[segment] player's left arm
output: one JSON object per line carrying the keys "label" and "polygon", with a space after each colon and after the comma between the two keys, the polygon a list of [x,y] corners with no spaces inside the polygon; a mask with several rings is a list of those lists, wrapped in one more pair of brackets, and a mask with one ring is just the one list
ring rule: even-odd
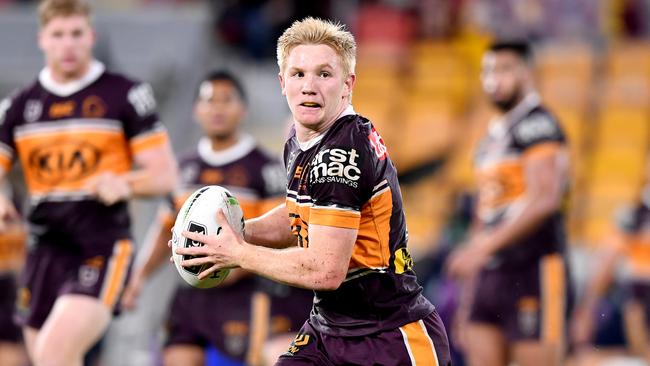
{"label": "player's left arm", "polygon": [[137,169],[130,172],[125,176],[133,195],[141,197],[163,195],[171,192],[177,184],[178,166],[168,139],[157,146],[141,151],[134,155],[134,162]]}
{"label": "player's left arm", "polygon": [[505,247],[511,245],[535,229],[554,213],[558,211],[561,207],[569,173],[568,153],[565,148],[551,142],[538,146],[524,158],[524,170],[527,189],[524,197],[513,206],[503,223],[483,237],[478,237],[488,254],[492,254]]}

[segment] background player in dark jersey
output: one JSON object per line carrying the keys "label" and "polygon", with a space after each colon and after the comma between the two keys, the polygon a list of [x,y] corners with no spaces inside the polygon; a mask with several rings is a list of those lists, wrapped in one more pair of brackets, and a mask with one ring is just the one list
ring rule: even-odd
{"label": "background player in dark jersey", "polygon": [[[180,159],[181,189],[175,195],[175,204],[171,207],[166,206],[161,213],[161,220],[152,227],[147,251],[143,255],[125,292],[124,305],[132,307],[143,283],[168,257],[167,243],[176,213],[186,198],[199,187],[214,184],[226,187],[239,199],[246,218],[258,216],[282,202],[286,181],[284,170],[278,161],[271,158],[256,145],[252,137],[241,132],[241,125],[246,113],[246,96],[241,83],[229,72],[215,71],[208,74],[200,85],[194,109],[194,116],[204,134],[197,147]],[[258,277],[240,270],[234,270],[223,285],[210,289],[197,289],[181,284],[174,297],[167,324],[168,338],[164,352],[164,364],[169,365],[205,365],[205,348],[210,345],[216,347],[223,355],[249,365],[261,365],[267,335],[291,334],[287,344],[310,314],[311,292],[284,286],[277,288],[261,281]]]}
{"label": "background player in dark jersey", "polygon": [[[175,187],[176,163],[165,130],[155,113],[155,101],[150,87],[109,72],[92,55],[95,34],[90,22],[90,9],[84,2],[72,0],[46,0],[39,6],[40,26],[38,38],[39,46],[44,53],[46,66],[32,84],[1,103],[0,124],[0,177],[8,172],[15,158],[21,161],[29,194],[30,210],[28,217],[31,246],[21,279],[18,310],[22,322],[27,349],[34,365],[81,365],[84,355],[106,330],[122,291],[131,261],[132,248],[127,202],[130,197],[167,194]],[[15,215],[15,208],[4,196],[0,196],[0,224]]]}
{"label": "background player in dark jersey", "polygon": [[586,354],[578,355],[587,357],[595,334],[598,316],[598,305],[613,281],[618,264],[625,265],[624,277],[620,284],[624,289],[623,313],[625,336],[629,350],[635,356],[644,358],[650,365],[650,180],[641,192],[636,205],[622,209],[617,214],[617,231],[606,243],[597,262],[593,267],[588,285],[572,317],[571,330],[571,339],[580,351],[587,351]]}
{"label": "background player in dark jersey", "polygon": [[564,136],[557,121],[540,103],[533,81],[531,53],[528,44],[521,42],[498,42],[491,46],[482,61],[482,82],[484,91],[502,114],[490,123],[486,135],[480,143],[475,159],[479,189],[475,228],[466,246],[453,254],[448,263],[448,269],[452,275],[475,281],[467,310],[469,319],[464,328],[463,346],[470,365],[505,365],[512,361],[519,365],[561,365],[563,357],[568,276],[565,266],[565,238],[561,209],[567,186],[568,160]]}
{"label": "background player in dark jersey", "polygon": [[205,247],[177,249],[177,253],[202,256],[183,262],[185,266],[196,264],[213,264],[200,278],[221,267],[240,267],[276,281],[315,290],[315,299],[311,316],[277,364],[286,365],[346,365],[353,364],[410,365],[447,365],[449,361],[448,341],[442,323],[433,306],[422,296],[407,248],[406,226],[396,171],[379,134],[368,120],[355,113],[350,103],[355,79],[356,44],[353,36],[340,25],[311,18],[293,23],[279,39],[277,47],[280,83],[294,119],[294,126],[284,148],[288,182],[286,203],[258,218],[247,220],[245,238],[241,238],[228,226],[222,212],[217,216],[224,229],[218,236],[195,235],[185,232],[186,237],[206,243]]}

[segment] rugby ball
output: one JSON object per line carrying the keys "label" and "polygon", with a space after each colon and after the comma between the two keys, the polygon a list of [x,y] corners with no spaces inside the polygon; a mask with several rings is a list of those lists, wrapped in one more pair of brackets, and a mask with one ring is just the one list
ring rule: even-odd
{"label": "rugby ball", "polygon": [[218,210],[223,210],[228,222],[236,232],[243,234],[244,228],[243,212],[236,198],[225,188],[213,185],[200,188],[187,198],[179,212],[172,231],[172,241],[173,259],[176,268],[182,278],[191,285],[198,288],[208,288],[216,286],[227,277],[230,269],[223,269],[215,272],[207,278],[199,281],[198,274],[211,266],[207,265],[185,267],[181,266],[181,261],[193,258],[193,256],[176,254],[176,249],[181,248],[203,246],[204,244],[187,238],[181,235],[183,231],[197,232],[208,235],[219,235],[222,229],[218,223],[216,217]]}

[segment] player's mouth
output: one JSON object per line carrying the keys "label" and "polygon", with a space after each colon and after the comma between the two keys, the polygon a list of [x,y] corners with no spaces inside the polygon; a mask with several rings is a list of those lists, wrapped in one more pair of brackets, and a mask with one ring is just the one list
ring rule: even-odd
{"label": "player's mouth", "polygon": [[312,102],[304,102],[299,105],[301,106],[309,108],[319,108],[323,107],[318,103]]}

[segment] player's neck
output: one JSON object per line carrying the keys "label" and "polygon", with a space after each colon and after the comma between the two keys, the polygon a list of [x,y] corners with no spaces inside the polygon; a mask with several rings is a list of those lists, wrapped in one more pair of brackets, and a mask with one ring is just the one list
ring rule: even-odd
{"label": "player's neck", "polygon": [[213,151],[222,151],[227,149],[237,144],[239,140],[239,133],[234,133],[227,136],[210,137],[211,146]]}
{"label": "player's neck", "polygon": [[79,69],[74,71],[75,72],[67,73],[63,72],[55,67],[48,65],[50,72],[52,78],[56,83],[63,84],[76,81],[81,79],[89,72],[91,64],[91,60],[90,60],[79,67]]}
{"label": "player's neck", "polygon": [[307,142],[327,132],[332,125],[344,114],[350,105],[347,100],[342,103],[334,117],[317,125],[313,126],[306,126],[296,121],[295,123],[296,135],[298,142],[302,143]]}

